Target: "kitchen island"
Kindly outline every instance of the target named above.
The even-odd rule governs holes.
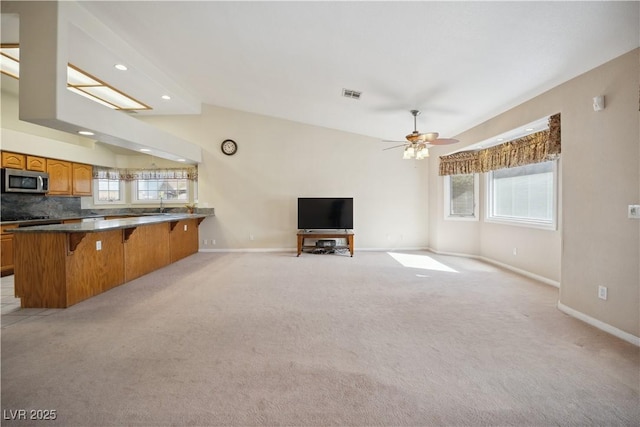
[[[21,298],[21,307],[26,308],[65,308],[177,261],[198,251],[198,226],[209,215],[199,214],[160,214],[125,218],[18,228],[11,230],[14,235],[14,262],[15,296]]]

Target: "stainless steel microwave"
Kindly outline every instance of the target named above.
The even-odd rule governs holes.
[[[2,170],[2,191],[6,193],[47,193],[49,188],[49,173],[43,172],[29,171],[6,168]]]

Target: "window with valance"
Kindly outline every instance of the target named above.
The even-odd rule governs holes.
[[[560,113],[549,117],[549,128],[545,130],[495,146],[480,150],[459,152],[444,156],[440,156],[439,176],[478,173],[542,162],[557,159],[561,152],[561,136]]]
[[[93,167],[93,179],[104,179],[128,181],[145,180],[181,179],[186,179],[192,181],[198,181],[198,173],[197,168],[187,168],[143,169],[123,169],[111,168]]]

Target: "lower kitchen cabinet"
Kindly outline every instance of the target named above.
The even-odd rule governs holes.
[[[13,240],[13,234],[10,232],[5,231],[19,226],[14,224],[12,225],[2,225],[1,230],[0,240],[1,238],[0,254],[1,276],[11,275],[14,271]]]

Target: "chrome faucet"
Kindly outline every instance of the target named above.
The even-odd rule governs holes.
[[[160,213],[164,213],[163,200],[162,196],[160,196],[160,207],[159,211]]]

